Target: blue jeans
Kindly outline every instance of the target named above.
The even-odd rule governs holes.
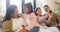
[[[36,26],[34,27],[27,32],[38,32],[39,31],[39,27]]]

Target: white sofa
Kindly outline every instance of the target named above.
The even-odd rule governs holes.
[[[0,16],[0,28],[2,26],[3,20],[4,17],[1,15]]]

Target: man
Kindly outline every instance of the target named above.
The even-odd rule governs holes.
[[[46,23],[48,26],[57,26],[60,30],[60,19],[58,14],[54,13],[51,11],[49,6],[47,5],[44,6],[44,8],[47,15],[48,12],[48,17],[46,18],[48,21],[49,17],[51,17],[50,21]],[[50,24],[47,24],[48,23]]]

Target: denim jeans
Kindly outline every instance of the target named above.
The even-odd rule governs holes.
[[[39,31],[39,27],[35,26],[33,28],[28,31],[29,32],[38,32]]]
[[[60,26],[58,26],[57,27],[60,31]]]

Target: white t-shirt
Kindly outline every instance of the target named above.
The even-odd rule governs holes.
[[[15,32],[21,29],[22,23],[23,23],[23,19],[21,18],[14,18],[13,20],[12,18],[13,24],[13,29]]]

